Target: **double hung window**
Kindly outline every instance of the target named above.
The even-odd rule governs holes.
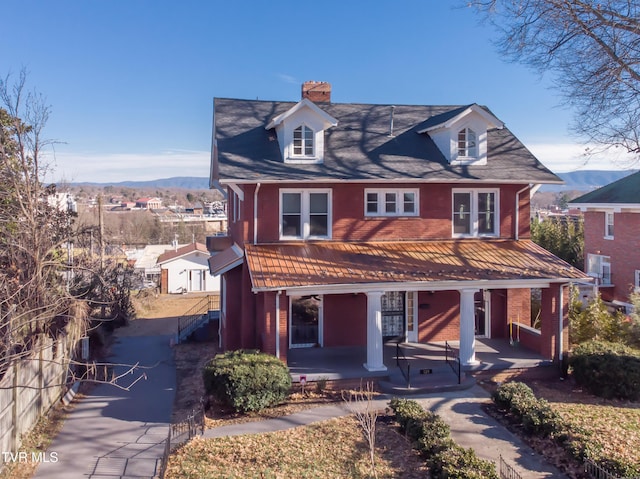
[[[594,254],[588,254],[587,261],[587,274],[598,279],[598,283],[602,285],[611,285],[612,283],[611,265],[609,256]]]
[[[477,138],[476,134],[473,129],[468,128],[464,128],[458,132],[457,145],[457,153],[459,157],[470,157],[474,158],[478,156],[477,143]]]
[[[418,189],[365,189],[365,216],[418,216]]]
[[[293,130],[293,156],[300,157],[314,157],[314,133],[312,129],[304,125],[302,125]]]
[[[498,190],[463,190],[453,189],[452,212],[453,236],[497,236],[499,230],[498,223]]]
[[[612,212],[606,212],[605,215],[605,238],[612,239],[614,236],[614,213]]]
[[[280,239],[322,239],[331,237],[331,190],[304,190],[282,189],[280,193]]]

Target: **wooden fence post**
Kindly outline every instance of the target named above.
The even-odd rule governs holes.
[[[19,446],[18,443],[18,409],[17,405],[18,401],[18,360],[13,360],[13,373],[12,416],[12,426],[13,424],[11,439],[11,444],[12,452],[17,452]]]

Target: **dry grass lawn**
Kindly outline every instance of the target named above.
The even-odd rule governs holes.
[[[268,478],[272,479],[307,478],[371,478],[368,448],[357,422],[353,417],[343,417],[275,433],[206,439],[196,438],[177,451],[170,459],[166,478],[208,479],[221,478]],[[377,426],[376,471],[378,478],[399,478],[414,479],[427,477],[427,472],[423,462],[405,438],[396,429],[381,417]]]

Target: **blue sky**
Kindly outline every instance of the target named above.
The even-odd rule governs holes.
[[[273,100],[299,100],[301,83],[306,80],[320,80],[332,83],[332,101],[395,104],[466,104],[474,102],[487,105],[548,167],[557,172],[581,169],[621,169],[628,164],[605,158],[585,164],[578,141],[567,134],[572,112],[558,106],[561,101],[550,87],[553,78],[539,75],[522,66],[501,60],[493,44],[497,33],[488,25],[481,25],[475,12],[456,0],[354,1],[312,1],[99,0],[3,0],[2,13],[0,76],[27,69],[29,86],[44,94],[53,112],[45,136],[59,141],[50,157],[54,170],[48,179],[59,181],[106,181],[143,180],[180,176],[208,176],[213,96]]]

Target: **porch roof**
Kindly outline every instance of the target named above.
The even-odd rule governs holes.
[[[254,292],[322,287],[333,289],[337,286],[361,289],[367,284],[373,287],[405,286],[409,283],[417,283],[413,286],[435,289],[475,287],[469,282],[490,283],[495,287],[506,287],[509,283],[519,283],[521,287],[536,287],[534,283],[542,284],[588,280],[589,277],[528,239],[514,240],[463,239],[413,242],[318,242],[245,245],[245,251]],[[513,284],[509,287],[519,287]]]

